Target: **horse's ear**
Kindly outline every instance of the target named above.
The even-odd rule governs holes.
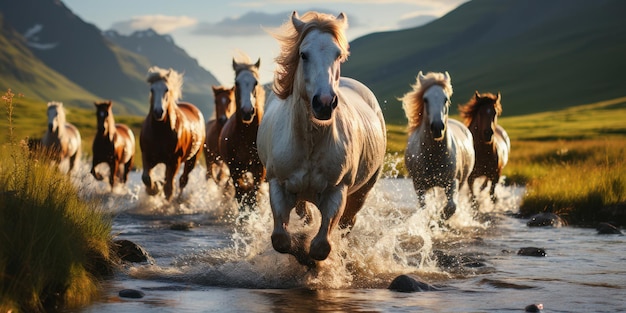
[[[344,28],[347,28],[348,23],[348,19],[346,14],[343,12],[341,12],[336,18],[336,20],[341,22],[342,23]]]
[[[476,100],[479,100],[480,99],[480,95],[478,91],[476,89],[474,96]]]
[[[297,32],[300,32],[305,24],[302,20],[299,19],[299,16],[297,12],[295,11],[293,11],[291,18],[292,23],[295,28]]]
[[[232,64],[233,70],[235,70],[236,72],[237,68],[237,63],[234,57],[232,60]]]
[[[496,102],[500,102],[501,100],[501,94],[499,90],[497,94]]]
[[[217,87],[214,85],[212,85],[212,91],[215,93],[217,91]]]
[[[451,78],[448,72],[446,70],[445,75],[445,80],[448,84],[449,82],[450,84]]]
[[[257,62],[256,61],[255,66],[257,69],[260,68],[260,57]]]
[[[107,102],[107,107],[111,108],[110,107],[112,106],[112,102],[113,101],[109,100]]]
[[[423,74],[421,70],[420,70],[418,74],[418,81],[419,79],[420,83],[424,81],[423,80],[425,79],[425,76]]]

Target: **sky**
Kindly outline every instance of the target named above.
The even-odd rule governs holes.
[[[224,85],[232,85],[234,81],[234,73],[232,69],[232,59],[242,52],[246,54],[254,61],[261,59],[261,83],[267,83],[273,80],[274,60],[280,50],[277,41],[268,33],[288,20],[292,11],[296,11],[301,15],[311,10],[334,14],[344,13],[348,16],[349,27],[346,32],[349,41],[373,32],[390,31],[413,26],[426,16],[440,17],[468,0],[321,0],[315,1],[303,0],[107,0],[62,0],[67,7],[86,22],[93,24],[103,31],[114,29],[126,36],[136,30],[151,28],[161,34],[169,34],[177,45],[181,47],[203,67],[210,72]]]

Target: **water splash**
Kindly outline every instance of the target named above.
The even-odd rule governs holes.
[[[127,273],[134,278],[168,280],[202,285],[250,288],[285,288],[304,287],[314,289],[385,288],[394,277],[401,274],[416,274],[428,280],[441,280],[460,273],[441,268],[436,251],[464,248],[458,251],[471,250],[471,241],[492,229],[494,219],[488,217],[514,210],[519,203],[520,196],[502,185],[496,188],[500,202],[494,207],[485,193],[480,194],[481,211],[475,212],[471,207],[467,190],[462,190],[457,211],[450,220],[444,223],[439,219],[441,207],[446,200],[442,190],[427,193],[426,208],[418,208],[416,196],[409,179],[383,178],[372,190],[351,232],[336,230],[331,235],[332,250],[327,260],[320,262],[314,270],[300,265],[293,256],[274,252],[270,241],[273,222],[265,183],[257,209],[240,212],[230,190],[223,191],[211,181],[206,182],[203,168],[199,164],[192,174],[182,196],[170,202],[164,200],[162,195],[151,197],[146,194],[138,172],[133,172],[127,185],[109,193],[107,183],[95,181],[88,170],[79,170],[74,179],[80,183],[82,194],[87,197],[100,197],[105,207],[113,213],[169,220],[188,215],[201,215],[203,223],[217,223],[229,230],[223,236],[224,245],[179,251],[171,262],[146,265],[131,266]],[[313,237],[319,227],[320,219],[319,212],[312,206],[314,221],[306,226],[293,211],[291,216],[290,230]],[[393,172],[383,177],[396,177],[399,173]],[[464,272],[460,275],[471,275],[473,272]],[[143,245],[150,252],[150,244]],[[157,175],[161,168],[153,171]]]

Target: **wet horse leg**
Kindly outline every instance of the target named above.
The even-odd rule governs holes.
[[[284,253],[290,253],[291,249],[291,237],[286,228],[288,227],[290,212],[296,204],[296,196],[286,191],[285,187],[276,179],[269,180],[270,204],[273,216],[274,228],[271,237],[273,247],[277,252]]]
[[[337,225],[345,209],[347,198],[347,186],[341,185],[330,189],[322,194],[318,207],[321,213],[321,224],[318,232],[311,242],[309,255],[312,259],[320,261],[327,258],[331,250],[331,246],[329,240],[330,233]]]
[[[356,221],[356,215],[361,209],[366,199],[368,194],[374,186],[378,180],[381,169],[379,169],[370,179],[369,181],[358,190],[353,193],[347,197],[346,207],[342,216],[339,223],[339,228],[352,228]]]
[[[110,169],[109,178],[109,182],[111,187],[111,191],[113,190],[115,182],[115,177],[117,176],[118,172],[118,163],[114,155],[113,160],[109,161],[108,164]]]
[[[120,175],[121,177],[122,183],[124,184],[127,182],[129,173],[132,167],[133,161],[134,161],[134,157],[131,157],[128,162],[127,161],[124,165],[124,171],[122,175]]]
[[[144,184],[146,188],[146,192],[147,194],[152,196],[156,195],[159,191],[158,185],[153,182],[152,181],[150,174],[151,170],[156,166],[156,164],[149,161],[146,155],[148,154],[144,153],[142,158],[143,162],[143,167],[144,165],[142,176],[142,181]]]
[[[494,205],[495,205],[497,201],[497,197],[495,193],[495,189],[498,181],[499,179],[499,175],[495,175],[495,176],[491,178],[490,195],[491,200]]]
[[[180,188],[179,197],[182,196],[183,189],[185,188],[188,183],[188,177],[190,173],[194,168],[196,163],[197,155],[198,154],[196,154],[184,163],[184,167],[183,172],[179,180],[179,186]],[[176,173],[175,171],[174,174]]]
[[[474,188],[474,183],[476,178],[477,178],[475,174],[474,176],[474,172],[472,172],[467,179],[467,183],[469,188],[471,199],[471,205],[473,209],[478,209],[478,204],[476,195],[473,186]]]
[[[442,215],[442,219],[448,220],[455,212],[457,207],[458,199],[458,183],[457,179],[453,179],[448,185],[444,187],[447,199],[447,203],[443,210]]]

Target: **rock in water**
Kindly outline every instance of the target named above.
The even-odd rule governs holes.
[[[400,275],[393,280],[389,286],[388,289],[395,291],[404,292],[417,292],[430,291],[434,291],[438,290],[438,289],[426,283],[419,281],[418,278],[414,277],[410,275]]]

